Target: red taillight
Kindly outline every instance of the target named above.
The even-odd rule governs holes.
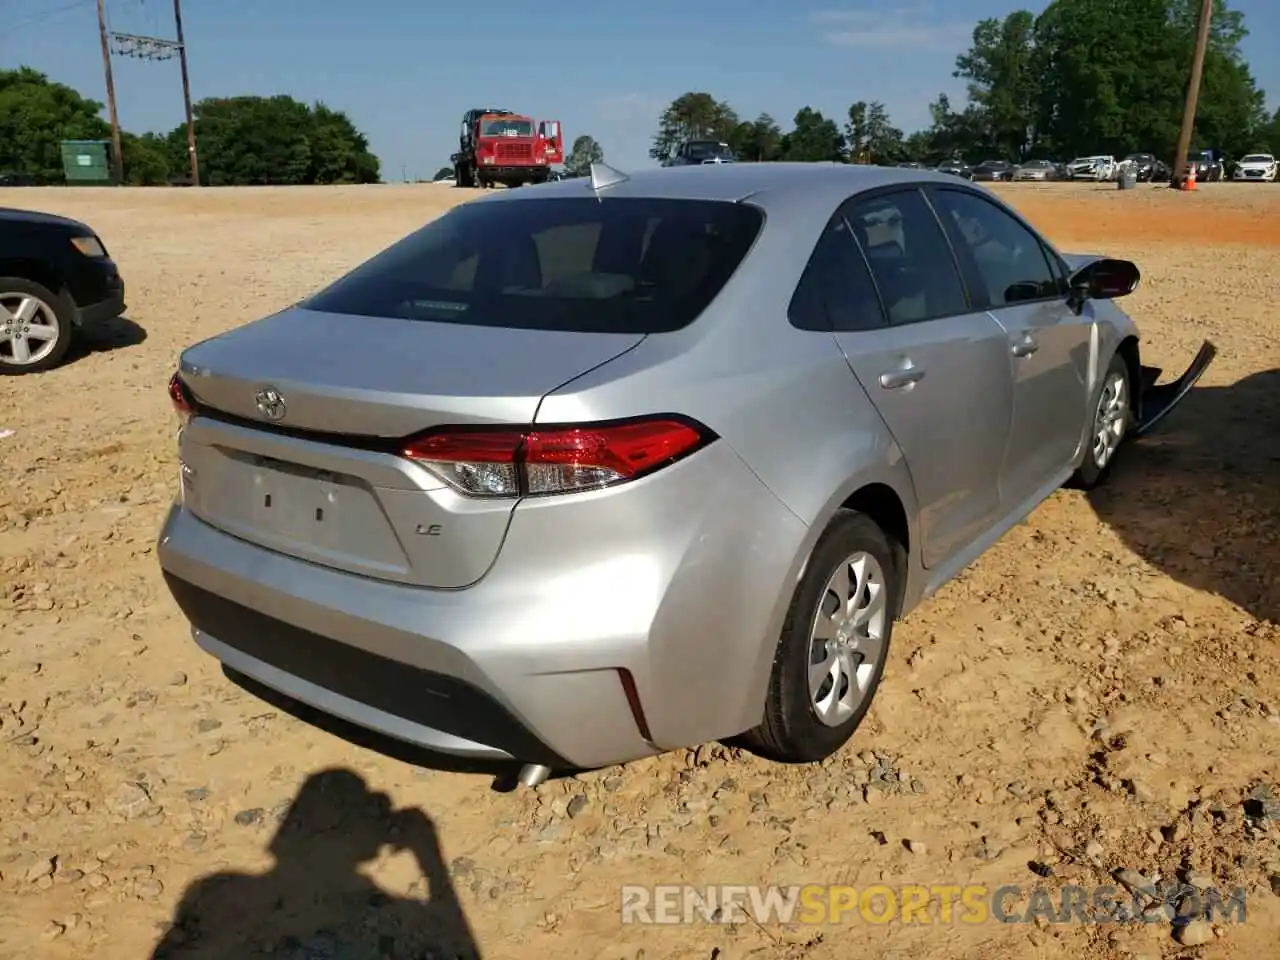
[[[668,416],[621,422],[510,430],[439,429],[405,443],[402,455],[429,468],[457,490],[471,496],[502,497],[547,495],[603,488],[637,478],[669,464],[703,447],[714,438],[704,427],[682,418]]]
[[[174,372],[168,384],[168,393],[176,413],[184,422],[194,415],[195,411],[194,404],[189,392],[178,374]]]

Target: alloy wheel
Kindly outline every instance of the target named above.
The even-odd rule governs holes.
[[[817,717],[827,727],[838,727],[856,712],[871,691],[876,669],[882,656],[889,624],[887,579],[879,561],[868,552],[858,552],[845,559],[828,579],[810,630],[808,675],[810,702]]]
[[[18,367],[36,364],[46,357],[55,349],[61,328],[60,323],[53,308],[41,299],[28,293],[8,292],[0,290],[0,363]]]

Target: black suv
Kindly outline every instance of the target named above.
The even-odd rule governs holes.
[[[727,143],[714,140],[690,140],[682,143],[664,163],[663,166],[676,166],[727,163],[735,162],[736,158]]]
[[[1135,169],[1136,177],[1139,182],[1159,182],[1168,180],[1170,176],[1169,167],[1150,153],[1133,153],[1126,156],[1122,162],[1131,164]]]
[[[49,214],[0,207],[0,374],[30,373],[53,368],[63,360],[76,329],[119,317],[125,310],[124,285],[117,268],[94,231],[83,223]]]
[[[1225,179],[1225,168],[1221,158],[1216,156],[1214,152],[1209,150],[1193,150],[1188,153],[1187,160],[1188,167],[1194,167],[1196,180],[1200,182],[1213,181],[1220,181]]]

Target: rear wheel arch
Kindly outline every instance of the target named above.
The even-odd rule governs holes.
[[[889,485],[877,481],[861,487],[842,502],[842,509],[862,514],[874,521],[888,539],[895,554],[897,595],[894,599],[892,610],[895,619],[901,612],[909,570],[908,561],[911,545],[910,526],[905,506],[897,492]]]

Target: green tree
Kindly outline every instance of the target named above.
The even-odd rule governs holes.
[[[121,140],[123,160],[124,183],[131,186],[152,186],[165,185],[170,181],[172,173],[187,173],[186,165],[175,172],[171,165],[172,152],[167,141],[155,133],[147,133],[139,136],[126,132],[122,132]]]
[[[844,139],[836,122],[827,118],[820,112],[806,105],[797,112],[791,133],[784,137],[784,159],[790,161],[815,162],[844,160]]]
[[[565,170],[575,176],[584,176],[588,174],[593,163],[604,162],[604,153],[599,143],[592,137],[588,135],[581,135],[575,139],[570,152],[564,163]]]
[[[783,152],[783,132],[773,118],[768,113],[762,113],[753,121],[740,122],[727,140],[736,157],[742,160],[752,162],[769,162],[779,160]]]
[[[379,182],[379,162],[368,150],[368,142],[345,114],[318,103],[311,108],[287,95],[267,97],[245,96],[202,100],[193,107],[202,182],[209,185],[287,185]],[[187,134],[185,124],[174,129],[167,137],[171,165],[176,169],[185,169]]]
[[[68,86],[50,81],[46,75],[28,67],[20,67],[15,70],[0,70],[0,169],[28,174],[41,183],[60,183],[64,181],[61,141],[77,139],[109,139],[110,127],[99,115],[103,105],[84,97]]]
[[[882,165],[898,161],[904,156],[903,132],[892,125],[886,107],[880,102],[867,103],[859,100],[850,106],[844,136],[846,149],[850,162]]]
[[[1017,160],[1025,158],[1034,144],[1036,133],[1036,110],[1039,100],[1039,66],[1034,36],[1035,17],[1023,9],[1010,14],[1002,20],[991,18],[980,21],[974,28],[971,48],[957,58],[954,76],[968,80],[968,97],[987,148],[1006,158]]]
[[[653,139],[649,154],[652,159],[665,160],[675,146],[688,139],[716,139],[728,143],[739,126],[739,117],[728,104],[717,100],[707,92],[688,92],[680,96],[669,105],[659,118],[658,130]]]
[[[1197,0],[1053,0],[1035,23],[1035,46],[1039,77],[1037,128],[1041,138],[1062,153],[1152,151],[1172,159],[1194,50],[1195,25],[1199,7]],[[1262,96],[1238,48],[1244,32],[1243,19],[1222,0],[1216,0],[1216,15],[1206,56],[1193,145],[1235,153],[1247,150],[1265,121]]]

